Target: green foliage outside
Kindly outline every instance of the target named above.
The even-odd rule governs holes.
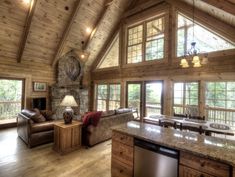
[[[16,80],[10,80],[0,79],[0,119],[4,119],[15,118],[16,114],[20,112],[21,108],[21,104],[22,88],[22,81]]]

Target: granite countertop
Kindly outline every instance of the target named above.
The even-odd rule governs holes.
[[[130,121],[130,122],[113,127],[112,126],[112,130],[122,133],[151,142],[157,144],[182,151],[188,152],[204,157],[209,157],[209,158],[235,166],[235,141],[219,138],[209,136],[201,135],[195,132],[186,132],[178,130],[168,128],[164,128],[159,126],[145,123],[141,123],[136,121]]]
[[[158,119],[166,120],[170,120],[175,122],[178,123],[193,125],[197,125],[202,126],[202,128],[204,131],[211,132],[228,135],[234,136],[234,132],[235,133],[229,126],[229,125],[224,124],[220,123],[218,124],[213,122],[202,120],[198,120],[186,118],[170,116],[162,115],[153,115],[155,116],[146,117],[145,119],[152,121],[158,122],[160,120]],[[228,127],[228,129],[222,129],[214,128],[211,126],[212,124],[217,125],[215,124],[220,125],[226,127]]]

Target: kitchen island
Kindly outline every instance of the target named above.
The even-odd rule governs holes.
[[[235,177],[235,142],[230,140],[201,135],[197,133],[189,132],[183,132],[175,129],[165,128],[149,124],[132,121],[112,128],[113,132],[112,141],[112,176],[124,177],[130,176],[134,176],[134,142],[136,139],[141,140],[173,149],[179,152],[179,162],[178,169],[179,177]]]

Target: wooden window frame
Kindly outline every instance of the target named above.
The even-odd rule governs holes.
[[[167,39],[168,29],[168,24],[167,24],[169,21],[169,13],[165,11],[151,17],[145,19],[140,22],[135,23],[134,25],[130,25],[126,27],[125,32],[126,33],[125,38],[125,50],[124,65],[127,66],[131,66],[146,63],[151,64],[157,62],[164,62],[167,57],[168,37]],[[164,48],[163,54],[163,58],[159,59],[150,60],[146,61],[146,43],[150,41],[147,41],[147,23],[161,18],[163,18],[164,32],[163,31],[164,37],[163,36],[164,41],[163,50]],[[128,49],[129,45],[128,44],[129,34],[128,30],[139,25],[143,25],[143,31],[142,50],[142,60],[141,62],[133,63],[128,63]]]
[[[235,112],[235,109],[224,108],[214,107],[207,107],[206,104],[206,96],[205,97],[204,99],[205,102],[203,106],[203,110],[204,108],[205,115],[207,115],[207,111],[209,110],[216,111],[223,111],[227,113],[228,112]],[[205,85],[210,82],[214,83],[219,82],[225,82],[226,84],[226,96],[227,96],[227,92],[228,92],[227,88],[227,84],[228,82],[232,82],[235,83],[235,80],[207,80],[207,82],[206,80],[204,84],[205,84],[204,88],[205,87],[207,86]],[[227,123],[227,114],[225,114],[225,123]],[[228,97],[226,97],[224,101],[226,102],[228,101],[227,98]],[[216,117],[215,116],[213,121],[216,121]],[[205,95],[206,95],[206,90],[206,89],[204,91]],[[232,122],[235,122],[235,119],[233,119]],[[220,118],[219,120],[221,120]],[[207,116],[206,117],[207,119]],[[234,129],[234,126],[233,127]]]
[[[174,41],[175,40],[174,55],[175,58],[178,59],[182,58],[184,56],[177,56],[178,40],[178,29],[186,29],[189,27],[182,27],[178,28],[178,14],[179,14],[190,20],[192,17],[190,16],[192,15],[187,12],[181,9],[178,9],[174,11],[175,15],[175,29],[174,31],[175,37]],[[220,32],[216,31],[212,31],[211,29],[212,27],[210,23],[205,22],[202,20],[200,15],[194,20],[198,22],[194,24],[196,24],[204,28],[212,33],[217,35],[226,41],[228,36],[223,34]],[[221,56],[221,54],[225,55],[226,54],[230,55],[232,54],[230,53],[235,54],[235,49],[228,49],[226,50],[221,50],[209,52],[207,52],[205,53],[209,56],[207,57],[216,57]],[[184,46],[184,50],[185,48],[187,53],[187,42],[186,42]],[[235,41],[231,41],[227,41],[230,42],[235,43]],[[187,38],[188,37],[185,37],[185,41],[187,41]],[[216,18],[215,20],[217,20]],[[186,36],[188,35],[184,35]],[[175,62],[177,62],[176,60]]]
[[[95,86],[95,110],[97,110],[98,106],[98,100],[105,100],[106,102],[106,110],[104,111],[108,111],[109,109],[110,93],[110,85],[120,85],[120,99],[119,101],[121,106],[121,83],[97,83]],[[107,98],[105,99],[98,99],[98,86],[101,85],[106,85],[107,87]],[[113,101],[118,101],[116,100],[110,100]]]
[[[146,84],[153,83],[161,83],[162,85],[161,102],[161,114],[163,114],[164,108],[164,97],[163,99],[164,91],[164,81],[162,80],[151,80],[147,81],[126,81],[126,93],[125,97],[126,97],[125,107],[128,107],[128,85],[131,84],[140,84],[140,112],[138,113],[139,115],[139,121],[142,122],[144,121],[144,117],[146,117],[146,108],[145,110],[146,100],[145,96],[146,94]]]
[[[127,45],[126,50],[126,64],[135,64],[133,63],[128,63],[128,48],[131,47],[136,46],[141,44],[142,48],[142,60],[141,62],[137,62],[137,63],[141,63],[143,60],[143,56],[144,58],[143,54],[144,46],[143,47],[144,43],[144,24],[142,23],[138,23],[134,25],[128,27],[126,31],[127,35],[126,42]],[[128,44],[129,40],[128,41],[129,37],[129,30],[133,28],[138,27],[138,26],[142,26],[142,42],[140,43],[138,43],[130,45]]]
[[[177,107],[182,107],[183,109],[183,114],[185,114],[186,102],[186,84],[189,83],[198,83],[198,105],[197,103],[198,111],[199,111],[198,114],[201,115],[200,102],[201,104],[201,82],[199,81],[176,81],[174,82],[173,83],[173,90],[172,88],[173,93],[171,94],[173,94],[172,105],[172,111],[174,114],[174,109],[175,105]],[[176,83],[183,83],[183,105],[175,104],[175,100],[174,102],[175,96],[174,91],[174,87]]]

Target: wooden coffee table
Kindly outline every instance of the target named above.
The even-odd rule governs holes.
[[[81,146],[81,136],[82,122],[78,121],[74,121],[70,124],[63,124],[65,123],[61,121],[54,124],[54,142],[53,149],[62,155],[70,152],[80,148]]]

